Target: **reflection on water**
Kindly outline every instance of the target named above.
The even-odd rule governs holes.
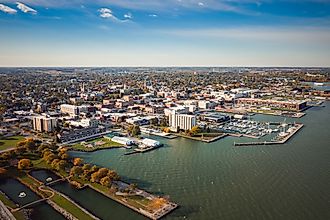
[[[14,179],[1,179],[0,182],[0,190],[6,194],[13,202],[21,206],[30,203],[39,199],[41,198],[37,195],[27,187],[18,181]],[[61,214],[56,211],[50,206],[46,203],[45,202],[34,205],[35,206],[28,208],[31,209],[30,219],[35,220],[39,220],[46,219],[51,217],[52,220],[65,220],[65,219]],[[21,198],[18,196],[20,192],[25,192],[27,197]]]

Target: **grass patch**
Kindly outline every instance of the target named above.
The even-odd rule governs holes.
[[[2,137],[0,140],[0,151],[3,150],[5,150],[16,147],[16,144],[21,141],[25,139],[25,137],[21,136],[14,136],[10,137]]]
[[[89,216],[89,215],[84,212],[74,204],[65,198],[58,194],[55,194],[53,198],[51,200],[61,207],[69,212],[77,218],[83,220],[93,220],[93,218]]]
[[[70,146],[75,150],[86,151],[93,151],[101,149],[113,148],[122,147],[123,145],[112,141],[105,138],[98,138],[93,140],[85,142],[81,142]],[[97,143],[98,141],[99,143],[99,144]],[[104,143],[101,143],[102,142]]]

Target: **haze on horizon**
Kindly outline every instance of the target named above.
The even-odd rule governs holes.
[[[269,0],[147,0],[136,1],[132,0],[98,0],[94,1],[80,0],[73,1],[59,0],[22,0],[18,2],[11,0],[0,0],[0,66],[4,67],[31,66],[50,66],[54,67],[81,66],[239,66],[303,66],[330,67],[330,0],[285,0],[281,1]]]

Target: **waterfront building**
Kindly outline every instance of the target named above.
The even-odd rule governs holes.
[[[113,140],[113,142],[128,146],[135,144],[133,143],[135,142],[129,139],[130,138],[116,136],[112,137],[112,138],[105,136],[106,139],[111,139],[112,142]]]
[[[79,141],[82,141],[90,138],[94,138],[99,136],[102,135],[103,132],[105,132],[105,128],[95,127],[89,127],[87,128],[79,129],[71,131],[67,133],[58,134],[57,136],[61,143],[62,142],[67,142],[71,143]]]
[[[265,107],[279,109],[295,111],[301,111],[305,110],[307,106],[307,102],[305,101],[296,101],[284,100],[286,101],[278,100],[249,98],[241,98],[236,100],[236,104],[241,105],[245,105],[255,107]]]
[[[178,114],[174,112],[169,115],[169,125],[171,130],[173,131],[184,130],[188,130],[192,129],[192,127],[196,126],[196,116],[194,115],[182,114]]]
[[[162,144],[158,141],[154,140],[148,138],[144,138],[141,142],[142,144],[148,147],[158,147]]]
[[[53,132],[57,126],[57,119],[55,118],[48,118],[44,116],[36,116],[38,117],[33,117],[33,128],[35,131],[44,132]]]

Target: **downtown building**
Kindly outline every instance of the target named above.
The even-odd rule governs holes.
[[[178,114],[175,112],[174,112],[169,115],[169,125],[171,130],[177,132],[179,131],[177,130],[191,130],[192,128],[192,127],[196,126],[196,117],[195,115],[183,114]]]
[[[65,114],[69,114],[71,116],[79,115],[79,110],[78,106],[67,104],[62,104],[60,107],[60,109],[61,113]]]
[[[35,131],[44,132],[53,132],[57,126],[57,119],[55,118],[48,118],[44,116],[38,116],[33,118],[33,128]]]

